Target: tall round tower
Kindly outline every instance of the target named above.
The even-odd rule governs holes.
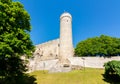
[[[72,57],[74,53],[73,52],[72,36],[72,18],[71,14],[67,13],[69,12],[64,12],[60,17],[60,60],[65,60],[69,57]]]

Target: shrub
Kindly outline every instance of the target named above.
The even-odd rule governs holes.
[[[120,79],[120,61],[119,61],[114,60],[110,61],[104,64],[105,69],[105,73],[104,74],[105,78],[109,78],[111,80],[115,81]]]

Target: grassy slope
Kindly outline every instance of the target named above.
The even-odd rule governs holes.
[[[31,73],[31,75],[35,75],[35,76],[37,80],[37,84],[110,84],[102,80],[104,79],[102,75],[104,72],[104,70],[100,69],[86,69],[84,70],[77,70],[66,73],[48,73],[46,70],[45,72],[41,71],[36,71]]]

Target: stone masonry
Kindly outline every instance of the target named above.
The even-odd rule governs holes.
[[[59,71],[63,72],[70,71],[71,67],[70,68],[71,64],[68,58],[71,57],[73,57],[74,53],[73,50],[74,50],[72,42],[72,18],[71,14],[67,13],[69,12],[64,12],[60,17],[60,38],[55,40],[50,41],[37,45],[36,46],[35,52],[33,54],[33,58],[30,59],[29,62],[30,60],[29,65],[29,70],[32,71],[37,70],[41,70],[38,68],[41,64],[40,65],[41,61],[53,60],[58,59],[58,60],[50,70],[52,72],[59,72]],[[47,64],[43,63],[44,66]],[[69,67],[64,67],[64,66],[68,66]]]

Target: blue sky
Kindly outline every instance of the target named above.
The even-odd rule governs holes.
[[[51,40],[59,38],[60,24],[59,23],[60,19],[59,18],[61,14],[65,11],[69,12],[72,16],[73,17],[72,24],[73,41],[74,47],[75,47],[77,43],[88,38],[92,37],[99,36],[102,34],[109,35],[109,36],[118,37],[120,38],[120,0],[20,0],[20,2],[24,4],[25,9],[27,10],[31,17],[31,21],[32,29],[30,33],[31,37],[32,40],[34,45],[38,44]]]

